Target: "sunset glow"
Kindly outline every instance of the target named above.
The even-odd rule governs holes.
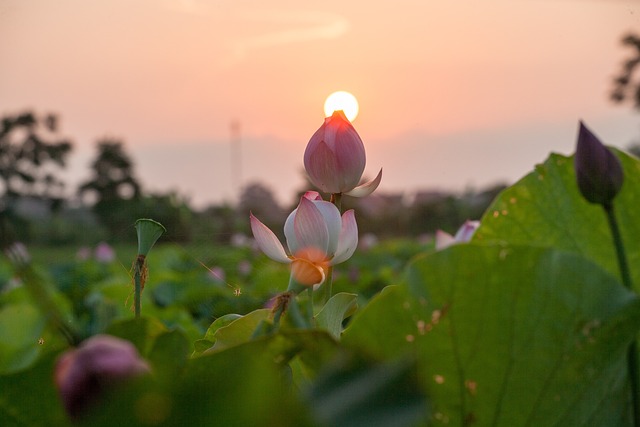
[[[300,167],[303,146],[324,118],[340,107],[367,144],[367,161],[386,170],[382,191],[409,192],[428,187],[457,190],[519,179],[536,161],[542,161],[549,151],[572,152],[578,117],[593,125],[603,139],[621,148],[638,138],[638,115],[628,106],[613,104],[609,98],[612,80],[632,51],[620,43],[623,35],[640,30],[640,10],[637,1],[488,1],[436,0],[425,2],[401,0],[392,4],[330,0],[299,3],[276,0],[260,3],[187,0],[87,2],[76,0],[9,0],[0,12],[0,54],[4,61],[0,74],[0,114],[7,115],[30,109],[60,115],[60,133],[76,144],[67,168],[69,192],[88,175],[97,139],[108,134],[122,139],[136,164],[136,172],[149,190],[177,189],[201,206],[214,201],[233,200],[239,187],[255,180],[273,188],[280,200],[290,202],[303,183]],[[229,123],[241,124],[242,178],[236,180],[229,158]],[[330,103],[320,110],[327,96],[340,89],[357,96],[350,106]],[[358,101],[364,112],[358,115]]]
[[[353,123],[359,112],[359,104],[355,96],[348,92],[344,91],[337,91],[328,96],[324,104],[324,111],[326,118],[332,115],[334,111],[342,110],[349,121]]]

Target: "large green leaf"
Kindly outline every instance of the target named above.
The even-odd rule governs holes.
[[[173,330],[161,334],[156,338],[152,348],[147,357],[152,367],[154,374],[159,381],[170,382],[180,375],[187,363],[190,347],[188,340],[182,331],[178,330]]]
[[[209,349],[214,345],[216,340],[215,335],[216,331],[221,328],[228,325],[234,321],[243,317],[242,315],[233,313],[229,313],[218,318],[212,323],[207,330],[203,339],[196,340],[194,343],[194,352],[191,356],[197,356],[201,354],[205,351]]]
[[[8,375],[0,375],[0,425],[4,427],[51,426],[62,426],[71,425],[68,421],[63,409],[60,398],[54,386],[53,375],[55,361],[58,357],[56,353],[48,353],[43,356],[33,365],[26,370]]]
[[[46,325],[46,320],[33,305],[24,303],[3,307],[0,311],[0,373],[7,373],[14,372],[27,366],[35,360],[39,354],[40,348],[38,341],[42,335]]]
[[[357,308],[357,295],[350,293],[339,293],[331,297],[315,317],[316,322],[318,327],[328,331],[334,338],[339,339],[342,332],[342,324],[345,318],[351,315]]]
[[[581,195],[577,186],[572,158],[553,153],[546,161],[514,185],[503,191],[486,212],[474,237],[474,241],[550,246],[582,254],[618,277],[619,273],[611,235],[602,206],[588,203]],[[614,200],[614,206],[619,222],[636,290],[640,290],[640,160],[619,151],[615,151],[624,168],[625,177],[622,190]]]
[[[369,360],[351,355],[332,360],[306,393],[313,413],[325,426],[374,427],[390,427],[413,426],[427,418],[428,406],[424,396],[418,384],[415,364],[407,359],[382,363],[373,363]]]
[[[349,326],[343,333],[342,342],[350,347],[363,349],[380,359],[393,359],[406,352],[408,343],[412,342],[416,326],[415,316],[410,309],[413,303],[406,293],[406,288],[395,285],[387,286],[367,304],[364,309],[358,312],[351,321]]]
[[[249,341],[259,324],[269,318],[271,311],[270,309],[258,309],[232,321],[225,326],[217,328],[213,336],[215,343],[211,350],[218,350],[243,343]]]
[[[434,423],[517,426],[624,425],[627,418],[626,351],[640,325],[640,301],[612,276],[593,263],[575,254],[550,249],[512,246],[459,245],[418,259],[409,266],[406,286],[392,289],[365,308],[343,335],[343,343],[367,348],[376,354],[392,357],[408,352],[417,353],[424,385],[431,399]]]
[[[129,341],[136,346],[141,355],[145,356],[150,350],[156,338],[167,331],[166,327],[156,318],[144,316],[140,318],[132,318],[112,323],[107,330],[106,333]]]

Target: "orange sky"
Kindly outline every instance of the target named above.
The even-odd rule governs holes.
[[[354,123],[367,146],[369,176],[384,166],[383,193],[436,187],[454,190],[522,177],[551,150],[569,154],[573,149],[578,119],[582,118],[608,144],[624,146],[640,135],[640,117],[628,107],[611,105],[607,97],[611,79],[628,53],[620,44],[621,35],[632,30],[640,31],[640,0],[396,0],[392,2],[353,1],[131,0],[0,0],[0,115],[30,109],[61,114],[62,132],[76,143],[68,173],[70,186],[87,177],[96,139],[105,135],[122,137],[136,163],[137,174],[148,190],[176,189],[198,205],[235,198],[229,163],[229,124],[236,119],[242,126],[242,182],[261,181],[276,191],[279,200],[288,203],[301,184],[302,156],[307,140],[322,122],[324,98],[334,90],[349,90],[360,100],[361,113]]]

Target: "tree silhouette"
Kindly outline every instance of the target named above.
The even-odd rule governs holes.
[[[630,101],[635,109],[640,110],[640,35],[628,34],[622,38],[622,44],[630,47],[635,50],[630,57],[623,62],[621,72],[614,78],[612,91],[610,95],[612,100],[617,103],[621,103],[625,101]],[[640,141],[635,140],[627,147],[628,151],[636,156],[640,156]]]
[[[622,69],[620,73],[614,78],[614,86],[611,95],[611,99],[615,102],[620,103],[626,101],[631,101],[635,109],[640,109],[640,35],[629,34],[622,38],[622,45],[628,46],[634,50],[631,56],[623,62]]]
[[[98,140],[98,155],[91,166],[94,176],[79,187],[79,193],[82,197],[87,193],[93,193],[96,197],[96,203],[101,203],[140,198],[141,190],[140,186],[134,175],[133,170],[134,166],[132,161],[125,152],[121,141],[110,139]]]
[[[66,139],[48,141],[47,137],[52,137],[57,130],[57,118],[54,114],[40,118],[30,111],[19,115],[3,117],[0,126],[0,182],[2,186],[2,198],[12,198],[22,196],[33,196],[51,198],[59,196],[64,185],[62,181],[58,179],[52,166],[60,168],[65,167],[66,158],[72,149],[72,144]]]
[[[20,114],[6,116],[1,119],[0,130],[0,206],[0,243],[4,245],[9,243],[11,239],[19,237],[16,233],[9,237],[10,230],[16,231],[25,223],[15,211],[17,201],[22,197],[30,196],[49,203],[50,208],[55,209],[63,199],[64,182],[55,175],[66,166],[66,159],[72,148],[72,143],[65,139],[60,139],[56,136],[58,120],[57,116],[52,114],[40,117],[32,112],[25,112]]]
[[[128,225],[133,224],[141,195],[141,187],[134,175],[134,163],[125,152],[121,141],[107,138],[98,141],[98,154],[91,166],[93,177],[79,186],[78,193],[82,198],[87,194],[92,194],[96,200],[93,206],[93,210],[104,226],[108,228],[114,238],[121,234]]]

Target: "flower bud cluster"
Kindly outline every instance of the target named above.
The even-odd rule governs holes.
[[[287,252],[273,232],[251,213],[250,218],[252,231],[258,245],[265,254],[276,261],[291,264],[292,277],[297,282],[305,286],[321,285],[326,279],[329,267],[347,260],[354,252],[358,243],[358,231],[354,211],[348,210],[342,214],[336,204],[323,200],[318,192],[310,191],[302,196],[298,205],[286,220],[284,228],[288,249]],[[382,169],[375,179],[359,186],[366,162],[364,145],[359,135],[342,111],[335,111],[331,117],[326,118],[324,122],[311,138],[304,153],[304,165],[311,182],[322,191],[338,197],[343,194],[360,197],[370,194],[378,187],[382,177]]]

